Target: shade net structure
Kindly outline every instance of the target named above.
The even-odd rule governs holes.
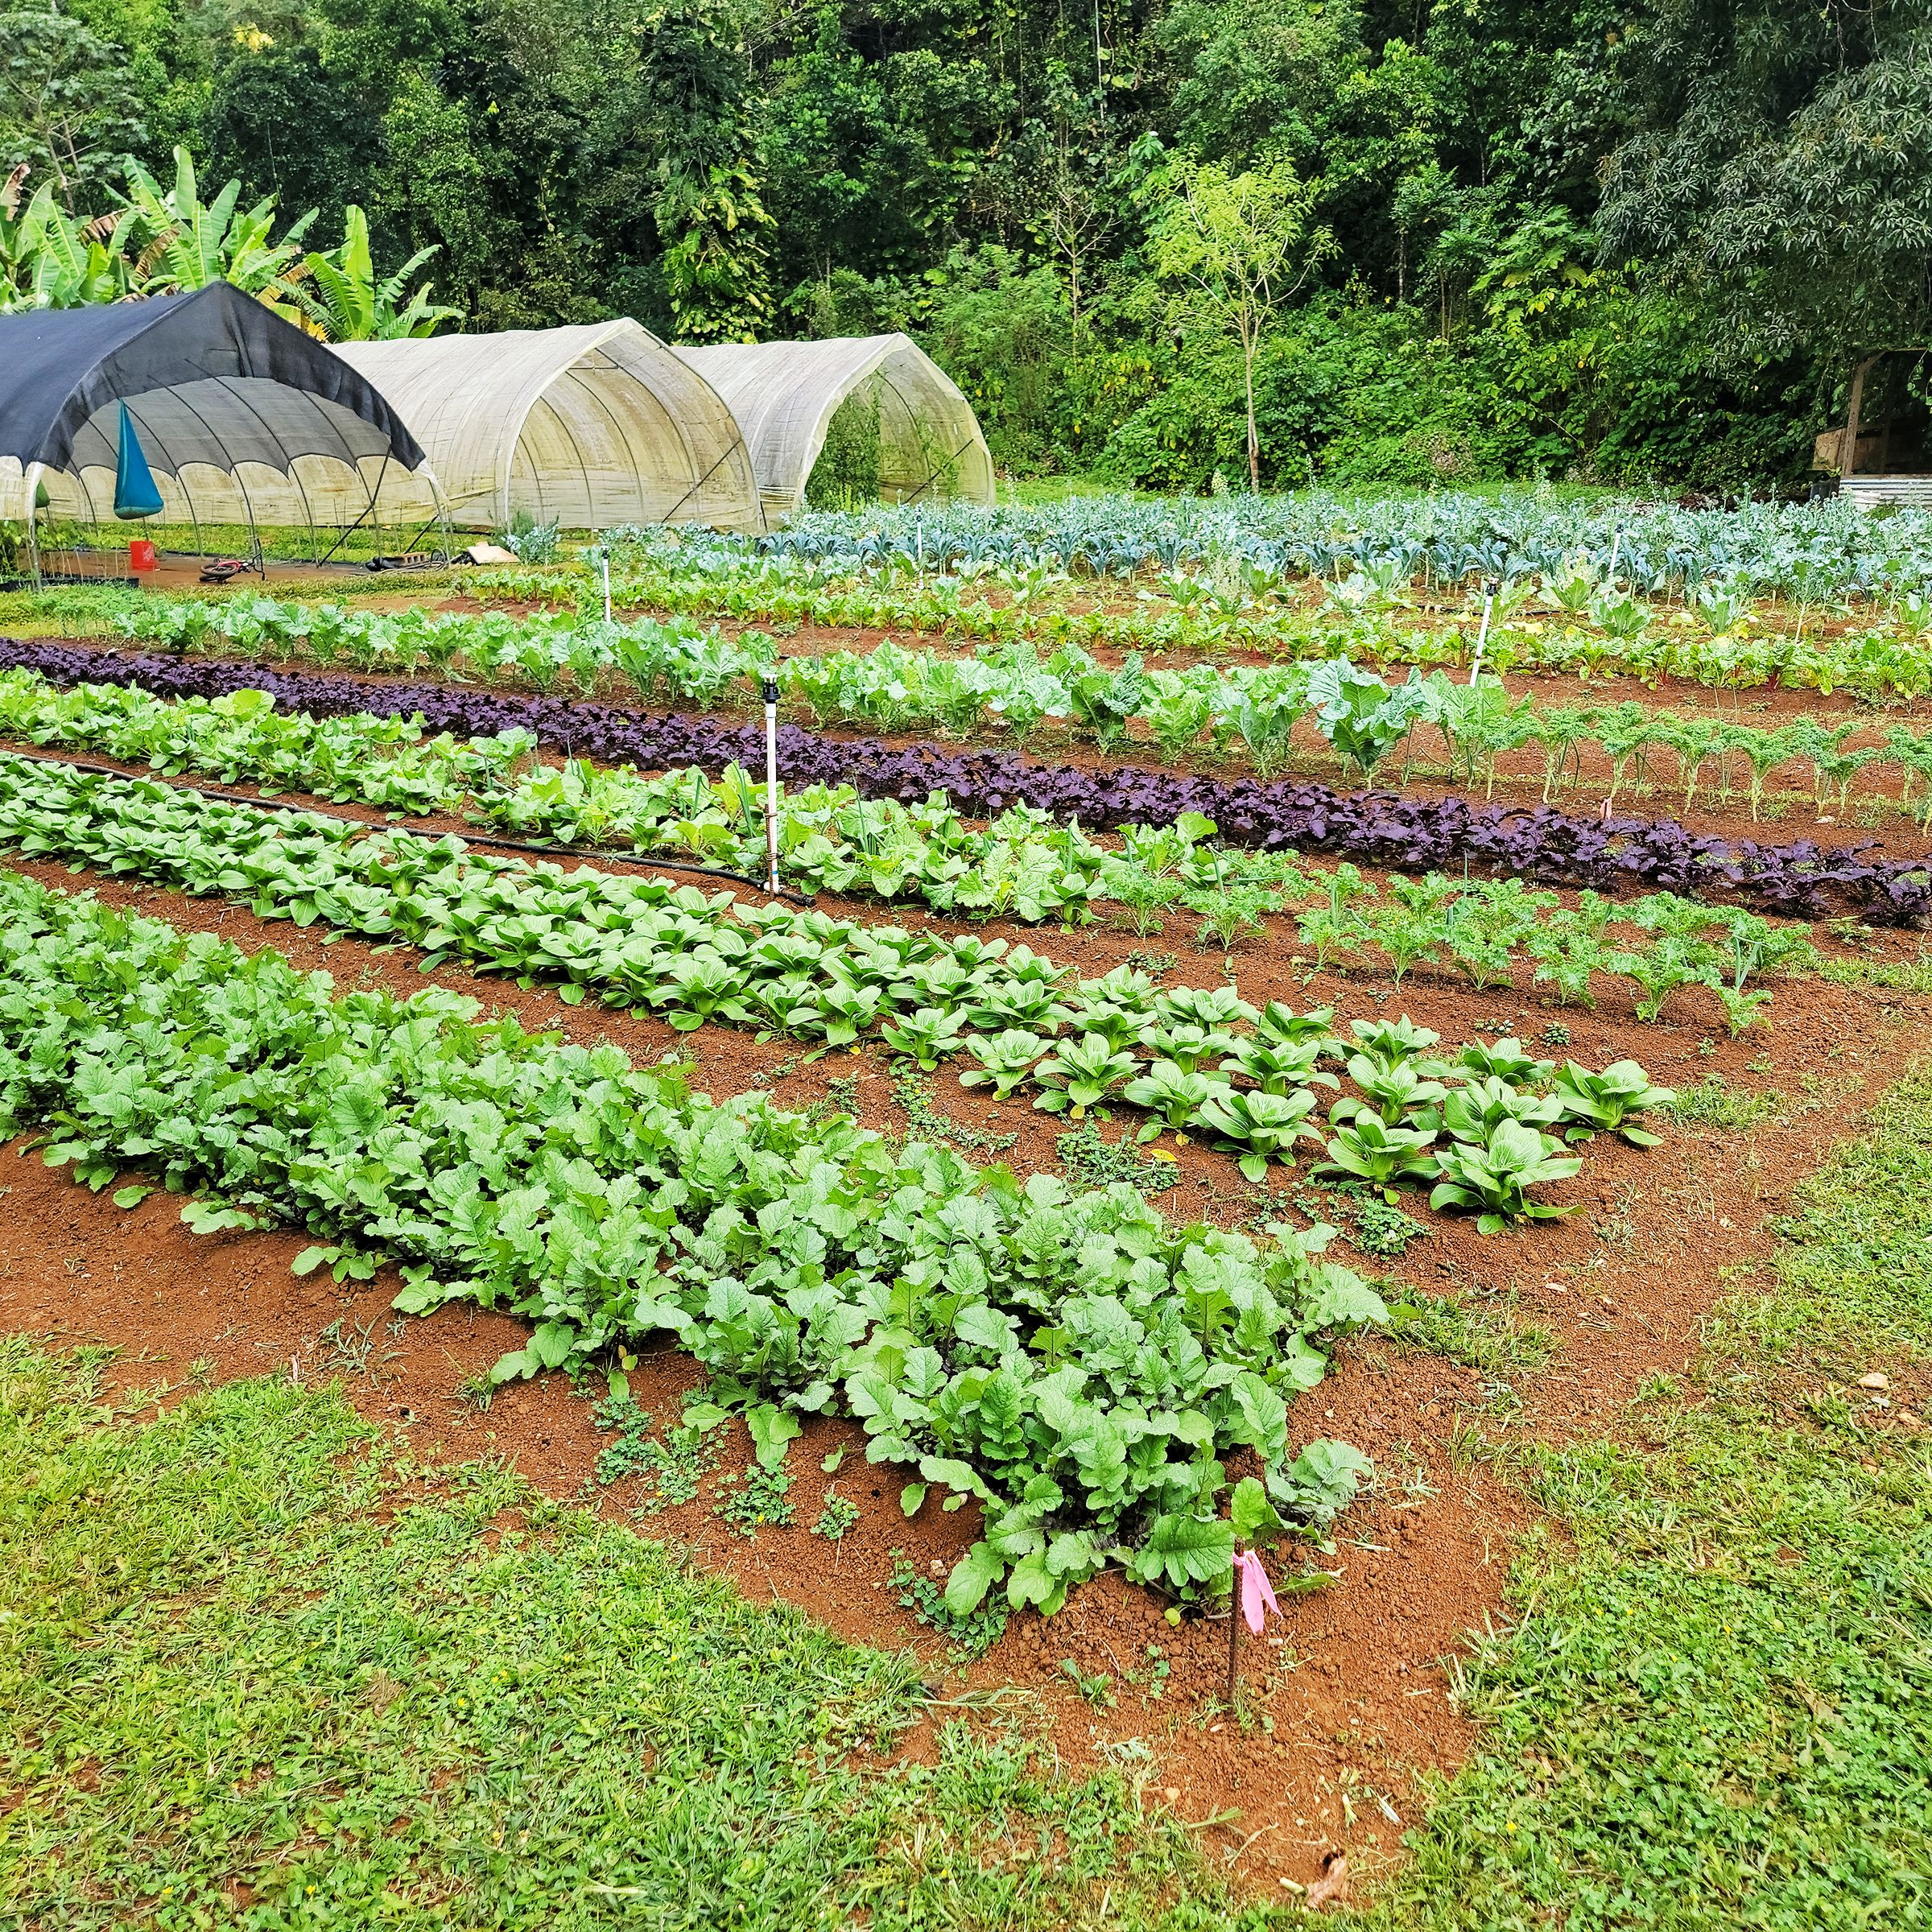
[[[341,345],[338,353],[390,399],[427,449],[455,521],[475,528],[506,528],[522,513],[537,523],[597,530],[621,524],[691,522],[741,531],[763,527],[750,457],[736,420],[706,380],[634,320],[594,325]]]
[[[767,521],[782,521],[804,506],[807,485],[841,404],[876,406],[878,495],[891,502],[956,498],[989,504],[994,501],[993,465],[976,415],[961,391],[908,336],[896,333],[874,336],[680,347],[676,353],[708,381],[731,408],[749,447]]]
[[[94,526],[113,520],[122,445],[122,404],[160,496],[163,518],[194,527],[266,524],[350,526],[378,513],[388,489],[394,515],[405,514],[399,497],[427,499],[434,516],[436,488],[420,445],[376,387],[328,349],[225,282],[189,294],[128,303],[0,316],[0,519],[26,523],[39,562],[38,502],[50,518]]]

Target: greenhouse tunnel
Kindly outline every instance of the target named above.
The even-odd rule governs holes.
[[[902,333],[808,341],[680,346],[675,353],[705,378],[733,412],[749,448],[766,520],[775,524],[796,514],[806,504],[807,485],[842,405],[865,402],[876,407],[877,494],[886,501],[961,500],[990,505],[994,500],[993,464],[976,417],[967,398],[933,360]]]
[[[730,411],[704,378],[634,320],[622,319],[593,325],[339,345],[337,353],[388,396],[428,453],[455,522],[480,530],[509,528],[520,515],[536,524],[594,531],[620,525],[690,522],[737,531],[762,528],[758,493],[746,444]]]
[[[403,514],[402,495],[436,513],[436,487],[419,444],[376,386],[326,347],[224,281],[190,294],[66,310],[39,310],[0,317],[0,517],[37,531],[36,502],[52,515],[96,526],[114,521],[121,407],[124,403],[170,522],[202,525],[353,525],[384,506]]]

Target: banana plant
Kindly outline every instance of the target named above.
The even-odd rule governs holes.
[[[311,209],[289,228],[279,242],[270,239],[276,216],[274,196],[266,196],[246,209],[238,208],[241,181],[231,179],[211,202],[203,203],[189,151],[179,145],[174,149],[175,179],[166,189],[138,162],[127,168],[128,246],[134,252],[136,279],[147,295],[192,291],[225,279],[259,299],[284,320],[300,326],[306,319],[296,294],[297,285],[308,274],[300,241],[318,211]]]
[[[68,216],[57,203],[52,181],[43,182],[21,208],[19,205],[20,188],[27,171],[23,166],[0,190],[0,312],[72,308],[120,300],[131,292],[134,268],[122,246],[126,216],[79,221]]]
[[[345,236],[339,248],[325,253],[310,250],[304,258],[308,281],[295,291],[297,303],[316,331],[328,341],[385,340],[427,336],[444,322],[458,319],[460,310],[432,303],[428,284],[411,291],[411,279],[438,250],[438,244],[420,250],[393,275],[378,278],[373,264],[367,218],[361,207],[351,203],[344,210]]]
[[[1520,1120],[1505,1117],[1496,1123],[1485,1142],[1472,1145],[1455,1141],[1434,1157],[1443,1178],[1430,1192],[1431,1209],[1459,1207],[1479,1210],[1478,1232],[1490,1235],[1520,1220],[1556,1218],[1573,1212],[1575,1203],[1562,1206],[1529,1200],[1526,1189],[1571,1177],[1581,1169],[1581,1159],[1558,1153],[1562,1143]]]

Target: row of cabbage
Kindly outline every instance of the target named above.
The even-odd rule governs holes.
[[[1003,1580],[1009,1601],[1053,1612],[1078,1583],[1112,1564],[1174,1595],[1225,1594],[1236,1539],[1327,1524],[1368,1468],[1348,1445],[1322,1439],[1292,1451],[1290,1405],[1323,1379],[1326,1334],[1385,1319],[1383,1304],[1352,1273],[1318,1259],[1331,1230],[1276,1228],[1269,1241],[1173,1224],[1124,1184],[1096,1191],[972,1168],[943,1147],[892,1142],[842,1116],[784,1113],[756,1095],[714,1104],[671,1068],[638,1069],[610,1045],[584,1046],[480,1018],[477,1003],[431,989],[405,1002],[377,990],[337,996],[328,976],[1,875],[0,1132],[40,1128],[47,1159],[104,1188],[130,1162],[197,1199],[183,1216],[198,1231],[286,1224],[315,1237],[296,1265],[368,1275],[383,1261],[401,1264],[406,1312],[464,1301],[525,1317],[530,1340],[497,1367],[502,1377],[568,1365],[669,1334],[702,1362],[772,1463],[811,1414],[859,1418],[872,1461],[982,1507],[982,1530],[949,1579],[948,1600],[964,1612]],[[1252,1451],[1262,1472],[1229,1489],[1224,1459]]]
[[[860,565],[895,559],[915,569],[1046,564],[1090,576],[1121,578],[1191,564],[1249,565],[1275,577],[1334,576],[1353,567],[1382,565],[1440,583],[1556,573],[1576,559],[1657,592],[1727,577],[1765,592],[1802,595],[1809,586],[1861,596],[1932,588],[1932,516],[1914,510],[1874,518],[1840,497],[1802,503],[1749,503],[1732,510],[1569,496],[1544,491],[1358,495],[1313,490],[1274,496],[1181,498],[1091,496],[1030,506],[913,505],[803,515],[780,530],[752,538],[680,530],[684,548],[722,555],[775,555]],[[655,547],[661,533],[630,529],[606,533],[613,543]]]
[[[1120,1101],[1146,1113],[1149,1129],[1197,1134],[1228,1149],[1253,1179],[1313,1139],[1343,1174],[1376,1158],[1374,1137],[1349,1096],[1327,1108],[1328,1136],[1315,1123],[1320,1060],[1336,1051],[1327,1012],[1302,1016],[1274,1002],[1257,1010],[1231,985],[1169,988],[1128,965],[1084,980],[1050,957],[997,940],[860,923],[773,904],[747,906],[664,881],[489,857],[442,840],[212,800],[148,781],[122,779],[0,754],[0,844],[245,903],[255,912],[421,947],[426,969],[446,959],[524,980],[562,980],[564,997],[650,1008],[683,1032],[715,1022],[838,1047],[873,1038],[925,1068],[964,1063],[964,1081],[1076,1119]],[[1484,1216],[1528,1215],[1527,1187],[1571,1171],[1542,1166],[1560,1148],[1506,1113],[1484,1118],[1476,1141],[1451,1127],[1464,1186],[1488,1162]],[[1639,1068],[1627,1061],[1600,1073],[1567,1070],[1580,1104],[1614,1111],[1575,1116],[1578,1126],[1622,1125],[1626,1109],[1656,1102]],[[1385,1126],[1387,1100],[1361,1089]]]
[[[1811,956],[1806,933],[1742,910],[1656,894],[1624,908],[1588,893],[1573,910],[1516,879],[1396,878],[1380,891],[1353,866],[1306,871],[1290,854],[1218,848],[1212,822],[1192,814],[1166,828],[1129,827],[1112,848],[1034,808],[1013,808],[983,832],[964,824],[940,792],[914,807],[819,785],[780,796],[782,876],[793,886],[918,899],[942,913],[1071,923],[1091,919],[1097,903],[1150,937],[1171,907],[1197,916],[1199,940],[1231,945],[1269,916],[1297,907],[1297,935],[1314,964],[1393,969],[1397,983],[1418,966],[1458,970],[1477,986],[1507,985],[1524,959],[1568,1001],[1594,1002],[1594,985],[1622,979],[1637,991],[1639,1017],[1653,1020],[1680,986],[1706,986],[1740,1029],[1769,998],[1765,976]],[[568,842],[613,840],[743,871],[763,865],[765,795],[736,767],[715,782],[692,769],[651,777],[569,761],[559,767],[534,763],[530,733],[426,741],[415,724],[362,714],[321,719],[283,712],[259,690],[165,701],[134,687],[81,685],[62,691],[27,671],[0,673],[0,734],[147,763],[156,770],[290,789],[412,813],[460,812],[484,824]]]
[[[867,799],[913,802],[941,791],[969,818],[995,819],[1022,803],[1066,825],[1181,827],[1191,814],[1218,824],[1221,844],[1264,852],[1319,852],[1417,874],[1442,869],[1610,892],[1636,887],[1722,898],[1789,918],[1855,913],[1878,923],[1913,926],[1932,915],[1932,881],[1922,864],[1872,853],[1865,844],[1823,848],[1810,840],[1743,843],[1695,834],[1676,819],[1567,815],[1553,805],[1495,804],[1457,794],[1426,797],[1373,791],[1344,794],[1315,781],[1223,778],[1137,765],[1104,766],[1029,761],[1007,749],[952,749],[929,741],[902,744],[819,735],[787,722],[776,733],[779,771],[802,785],[848,786]],[[68,686],[91,683],[137,687],[168,697],[225,697],[258,687],[291,710],[331,718],[360,709],[472,737],[526,732],[550,750],[659,773],[693,769],[714,774],[764,759],[767,745],[759,724],[489,689],[448,679],[407,682],[270,667],[221,656],[122,653],[53,642],[0,640],[0,663]]]
[[[382,613],[255,597],[213,605],[191,599],[142,607],[123,620],[124,634],[177,648],[226,646],[372,669],[510,671],[547,693],[568,679],[588,694],[613,672],[629,681],[639,699],[713,704],[748,700],[765,676],[817,721],[970,734],[994,723],[1022,745],[1047,723],[1080,730],[1105,749],[1118,745],[1131,725],[1173,762],[1207,754],[1222,762],[1238,748],[1264,777],[1315,743],[1326,745],[1344,772],[1372,778],[1393,755],[1433,753],[1471,782],[1493,787],[1498,755],[1534,745],[1544,753],[1544,800],[1566,774],[1580,779],[1583,749],[1599,749],[1610,766],[1612,801],[1629,771],[1640,787],[1653,774],[1658,750],[1674,752],[1687,807],[1706,778],[1728,799],[1745,769],[1754,816],[1769,775],[1793,761],[1810,765],[1813,791],[1822,803],[1875,761],[1893,763],[1913,782],[1932,771],[1932,736],[1894,727],[1882,747],[1849,745],[1861,724],[1802,720],[1780,729],[1660,712],[1632,701],[1613,706],[1550,706],[1510,696],[1499,678],[1451,679],[1439,671],[1394,683],[1344,658],[1269,666],[1148,670],[1138,658],[1108,670],[1080,646],[1064,646],[1044,658],[1027,642],[959,657],[885,642],[872,650],[782,658],[762,633],[731,640],[682,620],[630,621]]]

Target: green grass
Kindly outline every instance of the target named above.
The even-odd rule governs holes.
[[[543,1505],[503,1470],[477,1465],[422,1479],[330,1391],[258,1381],[195,1394],[160,1418],[138,1421],[97,1398],[94,1358],[50,1359],[18,1338],[0,1342],[0,1924],[39,1927],[575,1927],[1062,1926],[1219,1927],[1235,1922],[1176,1827],[1145,1821],[1117,1778],[1056,1779],[1038,1755],[1002,1729],[951,1724],[927,1765],[894,1765],[895,1740],[925,1708],[916,1661],[842,1645],[797,1612],[754,1606],[668,1550],[572,1507]]]
[[[1824,960],[1818,968],[1819,976],[1836,985],[1871,986],[1922,993],[1932,991],[1932,958],[1927,956],[1922,944],[1921,954],[1915,960],[1893,960],[1858,956]]]
[[[1785,1096],[1773,1088],[1751,1092],[1731,1087],[1721,1075],[1712,1073],[1699,1084],[1678,1089],[1675,1100],[1663,1110],[1671,1121],[1686,1125],[1711,1127],[1725,1133],[1741,1133],[1767,1119],[1776,1117],[1787,1104]]]
[[[1391,1335],[1403,1348],[1457,1362],[1500,1381],[1546,1370],[1560,1353],[1560,1340],[1546,1324],[1518,1320],[1517,1297],[1514,1292],[1481,1302],[1464,1298],[1437,1297],[1404,1289],[1399,1282],[1385,1281],[1379,1284],[1391,1310]]]
[[[19,1341],[0,1344],[0,1924],[72,1927],[545,1926],[1215,1927],[1244,1923],[1176,1830],[1143,1819],[1118,1781],[1067,1781],[996,1725],[949,1726],[930,1765],[895,1765],[895,1740],[923,1709],[913,1663],[842,1645],[793,1612],[754,1607],[663,1547],[532,1495],[488,1466],[438,1473],[429,1488],[332,1393],[260,1381],[195,1394],[164,1417],[141,1422],[98,1401],[87,1356],[52,1361]],[[1361,1923],[1377,1932],[1905,1927],[1932,1924],[1932,1449],[1880,1428],[1857,1376],[1932,1352],[1932,1080],[1901,1087],[1802,1192],[1776,1263],[1719,1311],[1690,1373],[1650,1379],[1608,1440],[1511,1455],[1548,1519],[1517,1547],[1510,1615],[1454,1669],[1479,1742],[1460,1773],[1431,1786],[1428,1817]],[[1432,1302],[1409,1343],[1534,1373],[1544,1337]]]
[[[1856,1375],[1932,1349],[1932,1083],[1917,1080],[1893,1094],[1869,1127],[1806,1186],[1774,1271],[1719,1311],[1696,1371],[1678,1387],[1660,1377],[1632,1406],[1619,1440],[1542,1453],[1532,1467],[1531,1489],[1551,1519],[1520,1549],[1513,1579],[1516,1623],[1460,1667],[1468,1708],[1486,1726],[1477,1756],[1438,1794],[1428,1824],[1368,1922],[1389,1928],[1791,1928],[1922,1926],[1932,1922],[1932,1450],[1877,1430]]]

